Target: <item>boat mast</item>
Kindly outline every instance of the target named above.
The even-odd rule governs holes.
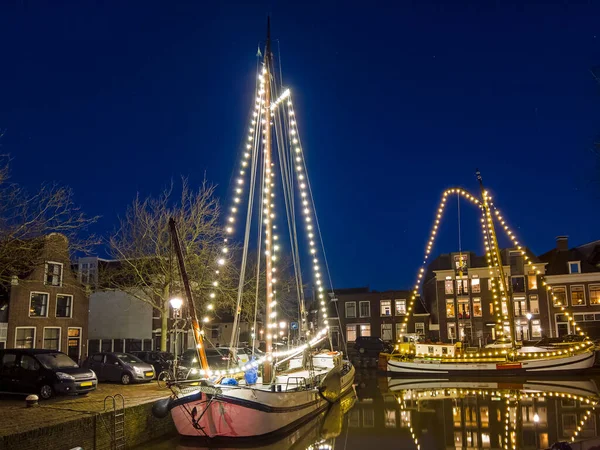
[[[264,133],[265,137],[264,146],[264,195],[267,200],[264,204],[266,221],[264,225],[265,233],[266,277],[266,304],[265,313],[266,335],[266,357],[263,368],[263,384],[270,384],[272,379],[272,366],[271,361],[273,329],[272,330],[271,317],[273,308],[271,303],[274,301],[272,279],[272,227],[270,215],[271,215],[271,195],[269,195],[271,190],[272,168],[271,155],[272,149],[271,120],[271,66],[272,58],[270,36],[270,17],[267,18],[267,35],[264,61],[265,93],[264,116]]]
[[[506,300],[507,314],[510,330],[510,335],[508,339],[504,335],[503,341],[509,340],[513,349],[515,349],[515,326],[513,314],[513,308],[514,306],[511,298],[512,296],[506,281],[500,250],[499,248],[492,215],[489,208],[488,197],[483,185],[481,173],[477,169],[476,174],[480,187],[483,207],[488,223],[489,232],[492,243],[492,247],[491,251],[495,254],[498,265],[501,286],[503,291],[499,294],[504,294]],[[503,300],[501,296],[501,305],[502,307]]]
[[[203,343],[203,339],[202,328],[198,320],[187,273],[185,267],[183,255],[176,226],[175,220],[171,217],[169,220],[169,227],[173,241],[181,275],[185,291],[187,303],[188,314],[192,322],[192,327],[196,344],[196,348],[199,360],[204,373],[208,375],[209,368]]]

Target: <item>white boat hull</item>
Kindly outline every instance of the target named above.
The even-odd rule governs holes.
[[[443,375],[490,376],[515,376],[535,373],[548,375],[578,372],[591,368],[594,364],[596,352],[588,351],[574,355],[557,358],[543,358],[522,360],[516,363],[464,361],[450,362],[444,362],[422,358],[417,358],[410,360],[397,360],[392,357],[387,361],[387,372],[392,373],[412,374]]]
[[[222,393],[214,396],[198,392],[186,395],[174,400],[171,413],[175,425],[180,435],[190,437],[214,439],[219,438],[224,439],[269,438],[288,432],[327,409],[331,403],[317,388],[276,392],[264,389],[242,386],[218,386]],[[353,388],[354,368],[350,367],[348,372],[340,376],[340,385],[339,398]]]

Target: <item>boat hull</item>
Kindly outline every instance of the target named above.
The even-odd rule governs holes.
[[[445,362],[421,359],[409,360],[397,360],[392,357],[387,361],[387,372],[394,374],[417,374],[430,376],[449,375],[486,376],[495,376],[499,377],[510,376],[522,376],[528,374],[536,374],[546,376],[560,374],[581,372],[590,368],[594,365],[595,357],[595,351],[586,352],[560,358],[536,359],[519,361],[518,363],[461,361],[457,362]]]
[[[248,387],[232,387],[220,386],[222,393],[214,396],[201,393],[197,393],[175,399],[170,412],[179,434],[188,437],[211,439],[237,440],[252,439],[270,439],[288,432],[326,410],[331,403],[317,388],[284,392],[276,392]],[[338,399],[353,388],[354,369],[352,366],[349,372],[341,376],[341,388]],[[196,408],[196,421],[192,420],[191,412]]]

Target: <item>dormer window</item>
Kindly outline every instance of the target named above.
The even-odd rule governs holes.
[[[581,261],[569,261],[568,263],[569,273],[572,274],[577,274],[581,273],[580,262]]]

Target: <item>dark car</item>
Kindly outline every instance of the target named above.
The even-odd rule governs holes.
[[[64,353],[53,350],[31,349],[6,349],[0,351],[0,391],[13,393],[32,394],[37,394],[43,399],[47,399],[56,394],[85,394],[96,389],[97,385],[97,377],[93,370],[82,368]]]
[[[389,352],[394,348],[391,344],[384,342],[381,338],[375,337],[365,336],[361,336],[356,339],[354,347],[358,352],[362,354],[366,353],[371,354],[378,354],[382,352]]]
[[[153,366],[156,375],[157,375],[164,371],[169,371],[170,367],[174,360],[174,355],[168,352],[156,351],[136,351],[128,353],[135,356],[144,362],[149,364]]]
[[[102,352],[91,355],[87,358],[83,365],[95,371],[99,381],[115,381],[120,382],[125,385],[135,382],[151,381],[155,376],[155,372],[153,366],[130,354],[119,352]]]

